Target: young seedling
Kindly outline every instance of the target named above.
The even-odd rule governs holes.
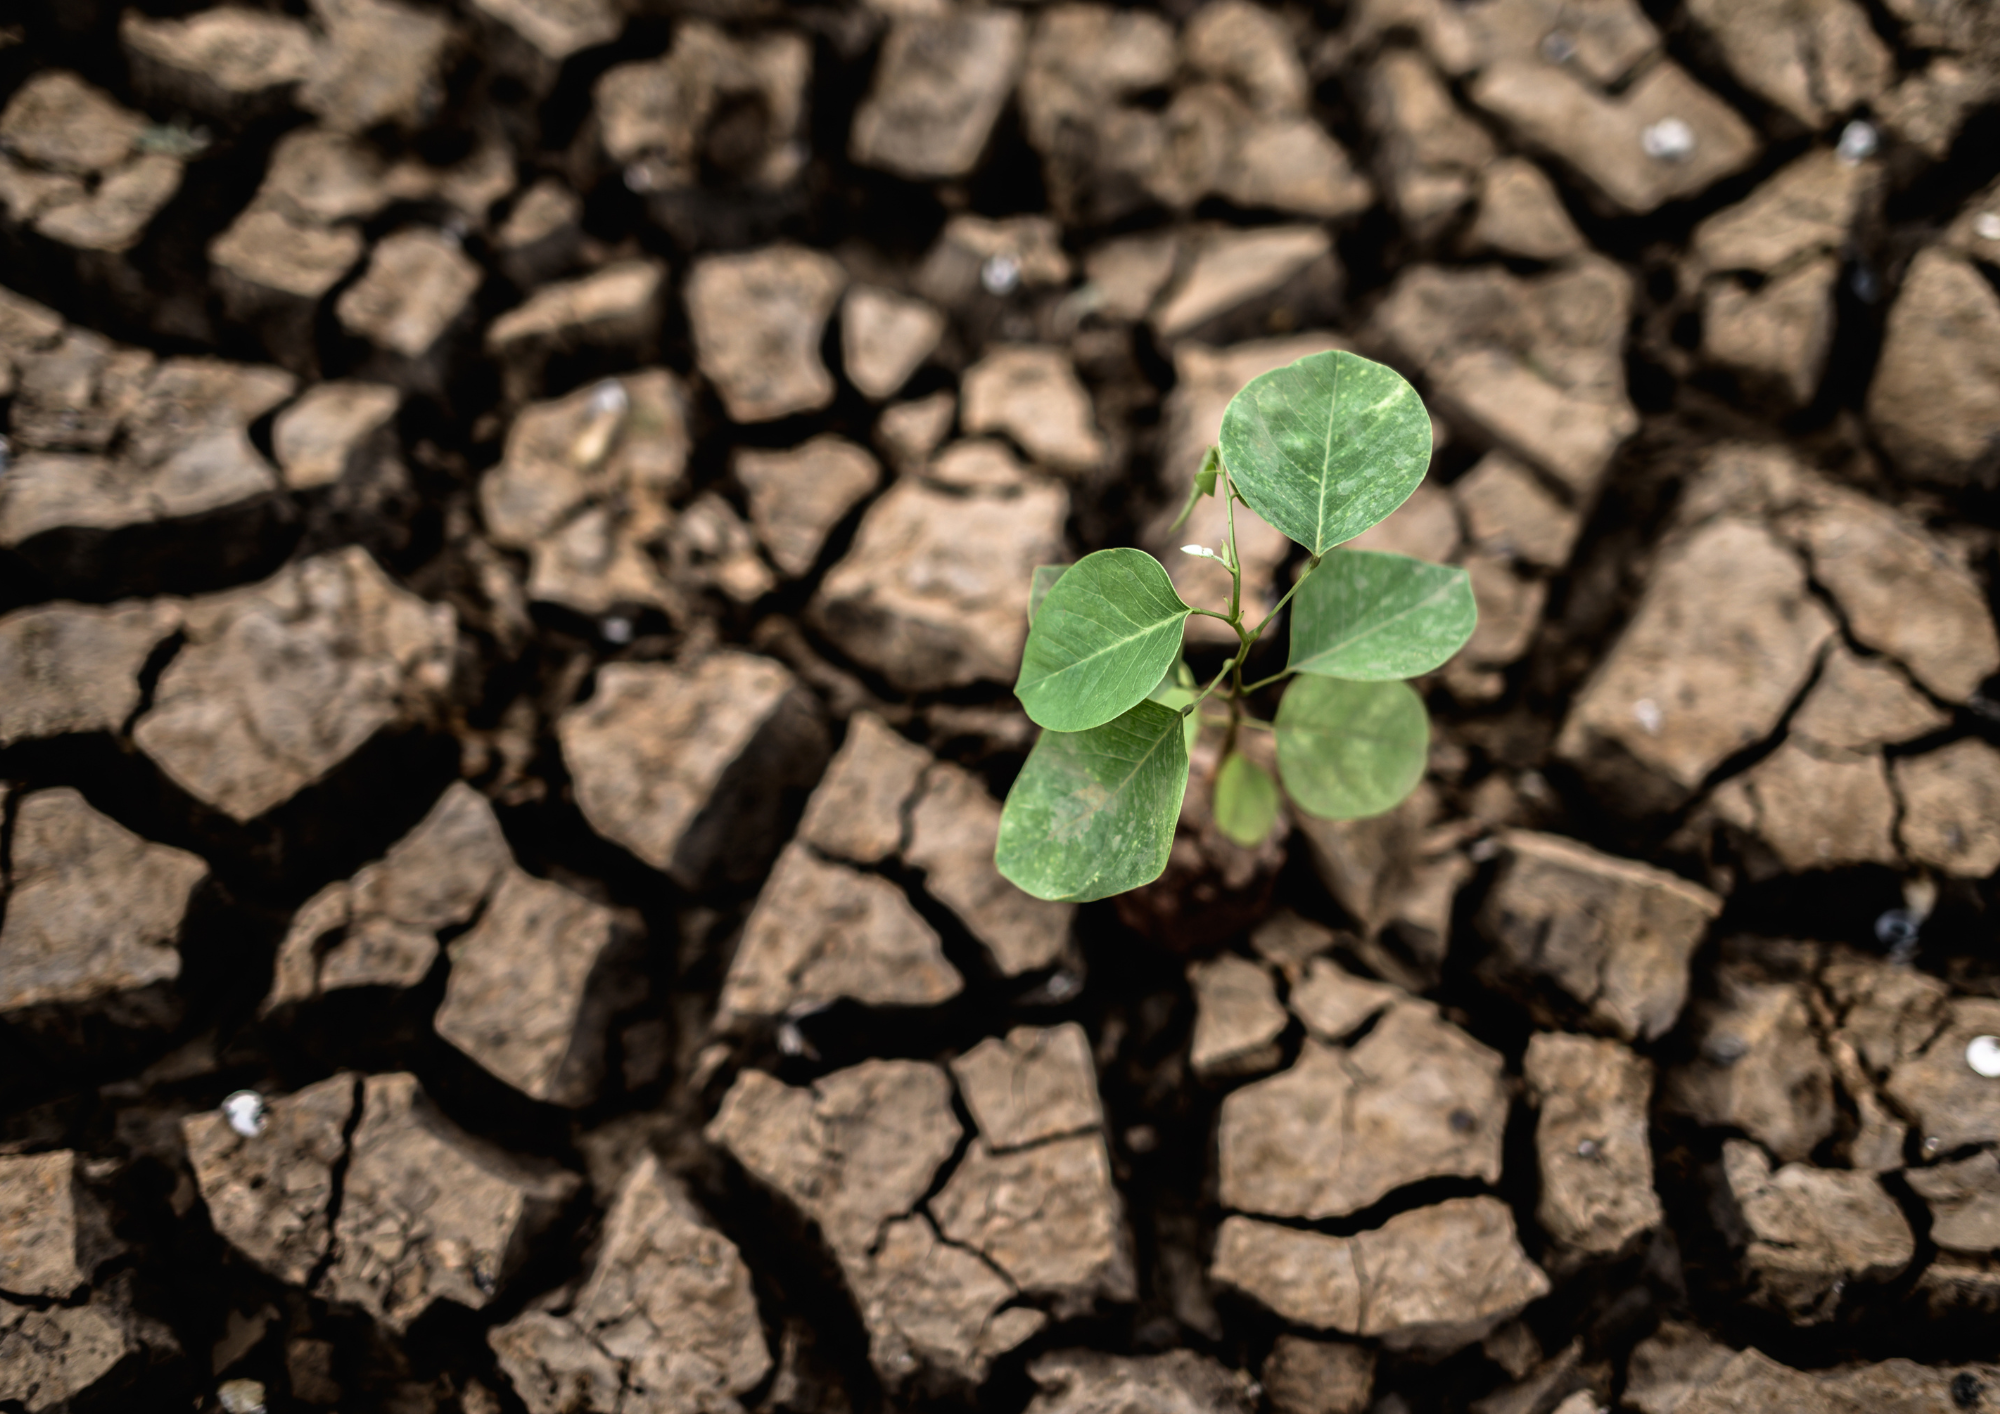
[[[1190,544],[1182,552],[1218,560],[1232,577],[1227,610],[1186,604],[1157,559],[1137,549],[1115,548],[1035,572],[1029,609],[1031,624],[1015,693],[1043,730],[1004,806],[996,852],[1000,872],[1024,890],[1044,899],[1086,901],[1140,887],[1163,873],[1187,786],[1192,748],[1205,725],[1223,731],[1212,814],[1227,837],[1250,846],[1269,834],[1280,806],[1280,784],[1237,746],[1244,729],[1274,730],[1278,773],[1295,808],[1327,820],[1359,818],[1390,810],[1419,783],[1427,758],[1430,722],[1421,698],[1404,680],[1438,668],[1469,639],[1477,620],[1466,571],[1396,554],[1338,548],[1391,514],[1420,484],[1431,457],[1431,423],[1415,389],[1384,365],[1342,351],[1316,354],[1250,381],[1225,409],[1220,445],[1205,456],[1178,526],[1205,495],[1224,498],[1229,536],[1219,550]],[[1233,518],[1241,503],[1303,547],[1308,557],[1291,590],[1254,626],[1246,622]],[[1234,631],[1239,645],[1210,682],[1200,686],[1181,657],[1185,625],[1193,614],[1220,619]],[[1281,673],[1246,684],[1243,668],[1255,643],[1290,603],[1290,658]],[[1288,679],[1272,723],[1249,715],[1251,695]],[[1204,711],[1213,697],[1227,713]]]

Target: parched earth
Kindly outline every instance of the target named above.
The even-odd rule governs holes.
[[[1173,0],[1158,7],[919,0],[335,0],[219,6],[32,0],[0,18],[0,1408],[550,1414],[981,1409],[1005,1414],[1940,1413],[2000,1404],[2000,971],[1994,947],[2000,844],[2000,13],[1982,0]],[[1227,844],[1205,814],[1206,743],[1167,876],[1128,898],[1075,908],[1020,895],[991,866],[1000,801],[1032,738],[1010,695],[1032,567],[1119,543],[1163,553],[1186,597],[1212,602],[1217,573],[1166,527],[1232,392],[1252,375],[1329,346],[1388,360],[1425,391],[1440,449],[1425,487],[1364,541],[1465,565],[1482,607],[1479,634],[1424,690],[1438,724],[1426,782],[1390,817],[1342,825],[1287,819],[1255,850]],[[1269,603],[1298,568],[1289,543],[1239,514],[1250,598]]]

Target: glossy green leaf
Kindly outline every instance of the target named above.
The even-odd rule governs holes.
[[[1291,604],[1291,671],[1366,681],[1398,680],[1429,672],[1444,663],[1467,642],[1477,623],[1477,609],[1466,570],[1387,552],[1337,549],[1308,574]]]
[[[1275,723],[1279,769],[1287,792],[1298,806],[1311,815],[1334,820],[1368,817],[1391,809],[1413,790],[1426,770],[1430,721],[1421,698],[1403,682],[1356,682],[1317,676],[1301,676],[1291,682],[1280,704]]]
[[[1247,848],[1260,844],[1269,834],[1276,819],[1279,802],[1278,785],[1263,767],[1238,752],[1231,752],[1218,771],[1214,784],[1213,814],[1218,827],[1229,840]]]
[[[1028,611],[1028,618],[1031,625],[1048,593],[1070,565],[1037,565],[1032,573]]]
[[[1314,554],[1323,554],[1383,520],[1412,493],[1425,474],[1431,455],[1431,423],[1418,394],[1401,376],[1385,366],[1342,350],[1311,355],[1252,380],[1232,398],[1224,414],[1221,445],[1224,464],[1246,503],[1264,519]]]
[[[1002,812],[995,858],[1000,872],[1024,891],[1044,899],[1082,902],[1110,896],[1149,883],[1165,870],[1187,782],[1189,763],[1180,713],[1144,699],[1110,723],[1079,733],[1043,731],[1011,790]]]
[[[1015,691],[1031,719],[1044,728],[1060,732],[1082,732],[1112,720],[1146,698],[1178,658],[1189,607],[1177,596],[1164,566],[1142,550],[1119,548],[1095,552],[1069,568],[1056,582],[1034,614]]]

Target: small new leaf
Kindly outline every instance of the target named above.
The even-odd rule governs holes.
[[[1219,452],[1215,446],[1209,446],[1192,484],[1189,496],[1182,511],[1168,529],[1169,534],[1179,529],[1190,517],[1199,499],[1213,494],[1219,465]]]
[[[1147,884],[1164,872],[1187,783],[1189,764],[1181,713],[1144,699],[1113,721],[1076,734],[1045,730],[1031,752],[1003,807],[995,856],[1000,873],[1025,891],[1042,899],[1083,902],[1105,897]]]
[[[1256,847],[1268,836],[1276,819],[1279,802],[1278,785],[1262,767],[1239,752],[1230,752],[1214,779],[1213,812],[1218,829],[1231,841],[1246,848]]]
[[[1416,391],[1392,369],[1343,350],[1311,355],[1252,380],[1227,404],[1220,443],[1231,480],[1248,506],[1314,555],[1323,554],[1386,518],[1414,491],[1429,465],[1432,441],[1430,420]]]
[[[1275,724],[1279,770],[1292,801],[1309,814],[1331,820],[1363,818],[1391,809],[1413,790],[1422,777],[1427,761],[1430,722],[1421,698],[1404,682],[1358,682],[1304,675],[1292,682],[1279,706]]]
[[[1327,556],[1300,586],[1292,604],[1289,670],[1354,680],[1383,681],[1411,678],[1439,667],[1464,645],[1476,627],[1477,609],[1466,570],[1387,552],[1342,549]]]
[[[1142,550],[1119,548],[1095,552],[1067,569],[1051,588],[1033,617],[1015,690],[1029,717],[1044,729],[1075,733],[1105,724],[1145,699],[1171,668],[1180,651],[1184,624],[1191,611],[1175,592],[1164,566]]]

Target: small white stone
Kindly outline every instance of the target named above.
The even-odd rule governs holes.
[[[601,623],[600,632],[606,642],[615,645],[623,645],[631,642],[634,632],[632,622],[625,617],[608,617]]]
[[[636,194],[648,194],[662,189],[666,183],[666,175],[660,164],[650,159],[642,159],[627,166],[622,177],[628,189]]]
[[[985,261],[981,270],[982,285],[991,295],[1002,296],[1010,294],[1020,285],[1020,262],[1012,256],[1005,254],[995,254]]]
[[[2000,212],[1984,212],[1975,218],[1974,231],[1982,240],[2000,242]]]
[[[1576,54],[1576,43],[1565,31],[1555,30],[1546,35],[1541,45],[1541,51],[1545,58],[1554,63],[1565,63]]]
[[[221,1108],[231,1128],[242,1137],[255,1137],[262,1133],[267,1124],[266,1103],[256,1091],[240,1090],[224,1098]]]
[[[606,379],[595,386],[587,402],[585,421],[573,440],[569,452],[571,463],[581,469],[595,468],[609,452],[624,424],[631,401],[624,387],[617,379]]]
[[[1657,736],[1663,723],[1663,712],[1656,702],[1649,698],[1641,698],[1632,705],[1632,716],[1649,735]]]
[[[1975,1073],[1986,1078],[2000,1078],[2000,1038],[1992,1035],[1982,1035],[1974,1038],[1968,1045],[1966,1051],[1966,1062]]]
[[[1668,117],[1647,126],[1641,133],[1642,148],[1649,157],[1662,162],[1677,162],[1685,160],[1693,154],[1696,144],[1695,134],[1689,124],[1680,118]]]
[[[266,1414],[266,1391],[261,1382],[250,1379],[236,1379],[225,1382],[218,1387],[217,1394],[220,1405],[226,1414]]]
[[[1052,1001],[1058,1003],[1070,1000],[1082,990],[1082,979],[1074,973],[1066,970],[1059,970],[1050,976],[1042,989],[1043,993]]]
[[[1836,150],[1838,158],[1847,165],[1856,165],[1875,155],[1879,147],[1879,134],[1874,125],[1864,120],[1856,119],[1847,124],[1839,138]]]

